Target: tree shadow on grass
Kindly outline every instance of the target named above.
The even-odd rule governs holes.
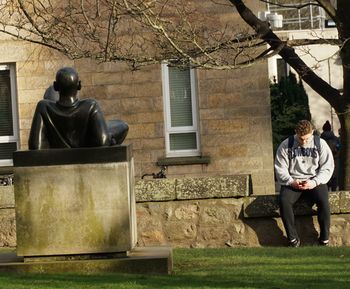
[[[149,289],[166,288],[235,288],[277,289],[280,288],[286,289],[291,288],[316,288],[320,289],[337,288],[348,288],[344,278],[335,279],[330,275],[318,276],[316,281],[317,272],[304,272],[301,278],[299,270],[292,271],[283,269],[268,273],[268,270],[250,270],[250,268],[243,265],[237,264],[240,268],[233,266],[230,268],[221,268],[222,273],[205,271],[200,268],[194,272],[178,272],[178,274],[169,276],[121,274],[110,274],[83,276],[79,275],[26,275],[18,276],[8,275],[7,278],[11,278],[11,284],[5,288],[11,289],[14,288],[34,288],[38,289],[51,288],[87,289],[120,288],[128,289],[145,288]],[[0,283],[2,279],[0,274]],[[263,266],[268,267],[268,265]]]
[[[123,274],[113,273],[86,275],[66,274],[32,274],[0,273],[0,288],[13,289],[49,289],[53,288],[86,289],[110,289],[114,288],[133,289],[145,288],[149,289],[168,288],[225,288],[240,289],[244,288],[257,289],[287,289],[304,288],[313,289],[348,288],[348,280],[350,280],[350,266],[348,260],[345,256],[350,256],[350,249],[346,247],[338,248],[305,247],[296,249],[292,248],[242,248],[198,249],[175,249],[174,254],[174,274],[170,275],[134,274]]]

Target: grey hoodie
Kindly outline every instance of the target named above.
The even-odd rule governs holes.
[[[320,139],[320,153],[318,150],[314,142],[314,137],[311,137],[309,141],[302,146],[299,143],[296,135],[294,135],[294,141],[292,151],[292,158],[288,159],[288,138],[281,143],[276,152],[275,165],[275,171],[278,182],[282,185],[290,185],[295,180],[306,180],[311,179],[315,181],[316,185],[325,184],[330,180],[334,169],[334,162],[332,153],[328,145],[325,140]]]

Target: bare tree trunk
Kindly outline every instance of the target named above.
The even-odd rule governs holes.
[[[350,45],[349,41],[350,33],[350,20],[349,22],[350,1],[346,0],[338,0],[337,3],[336,18],[338,22],[337,25],[339,37],[343,42],[343,44],[340,48],[340,56],[342,61],[343,71],[343,93],[340,105],[336,109],[341,126],[341,145],[339,166],[339,188],[345,190],[350,190],[350,144],[349,140],[350,134],[350,85],[349,81],[350,77]]]
[[[339,184],[339,189],[342,190],[350,190],[350,148],[348,140],[350,128],[350,114],[346,113],[344,114],[338,114],[338,117],[340,121],[341,126],[340,141],[341,143],[339,161],[339,171],[338,169],[339,174],[338,178]]]

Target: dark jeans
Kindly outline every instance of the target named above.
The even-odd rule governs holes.
[[[293,208],[293,206],[296,202],[302,195],[304,197],[313,204],[317,204],[317,211],[318,221],[320,228],[320,240],[329,240],[330,216],[329,195],[327,185],[323,184],[318,186],[311,190],[301,190],[295,189],[289,186],[281,186],[279,201],[281,217],[289,240],[292,240],[299,237],[298,236],[295,225],[295,218]]]

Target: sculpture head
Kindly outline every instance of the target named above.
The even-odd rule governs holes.
[[[70,67],[65,67],[60,69],[59,69],[56,74],[56,79],[53,84],[54,90],[58,91],[61,95],[68,95],[66,96],[76,95],[77,91],[81,89],[81,82],[79,79],[78,73],[77,72],[74,68]]]

